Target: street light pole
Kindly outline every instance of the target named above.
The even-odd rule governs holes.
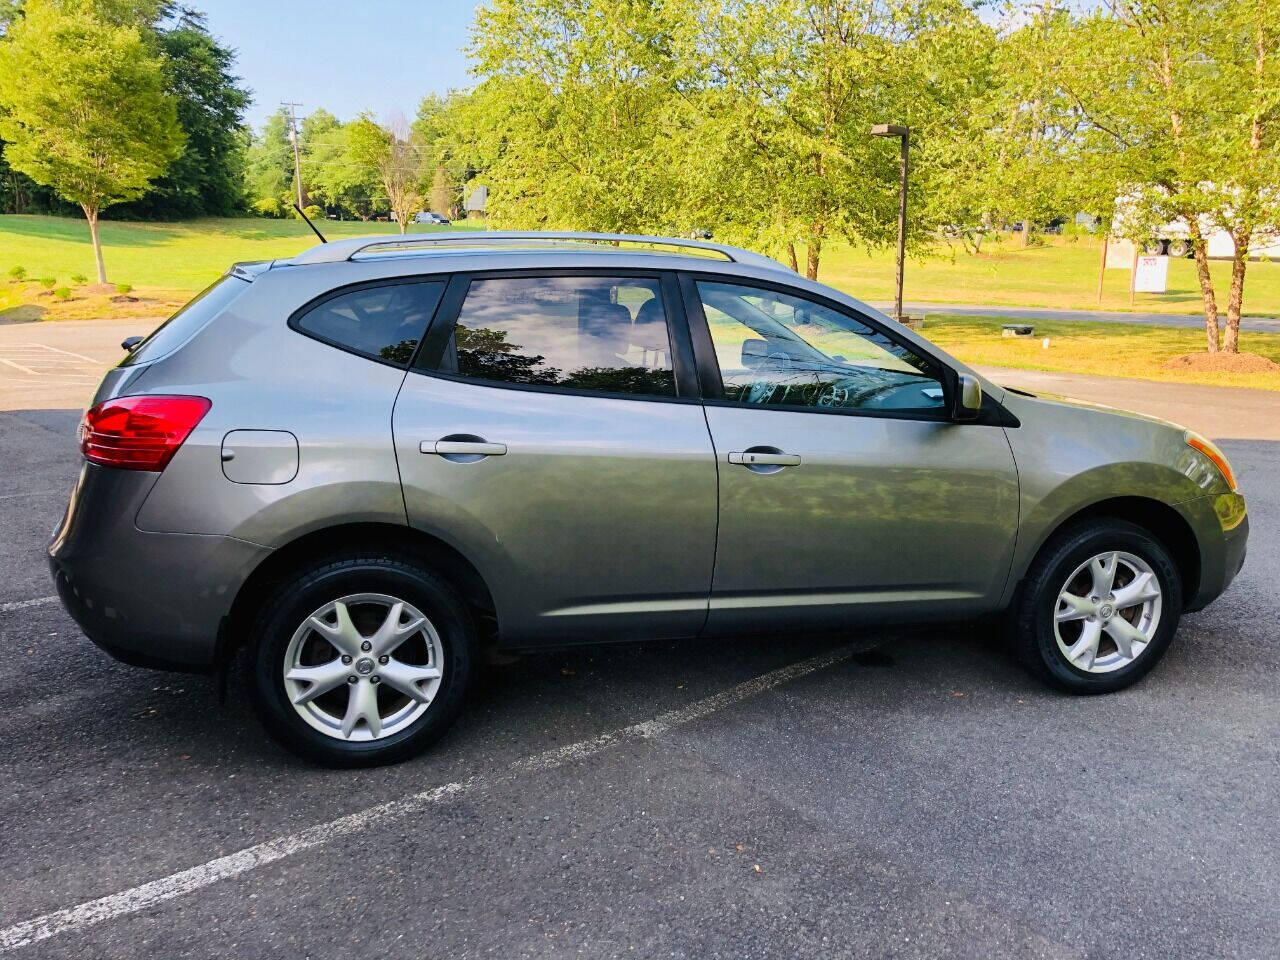
[[[870,133],[874,136],[899,138],[901,147],[900,160],[900,189],[898,219],[898,241],[896,267],[896,294],[894,319],[901,323],[903,319],[903,294],[909,159],[909,143],[910,131],[908,126],[895,124],[877,124],[872,127]]]

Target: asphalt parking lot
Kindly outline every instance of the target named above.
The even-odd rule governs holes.
[[[459,725],[428,755],[395,767],[351,773],[309,768],[266,739],[234,681],[222,706],[209,679],[128,669],[97,651],[54,602],[41,552],[79,466],[73,436],[79,410],[124,330],[67,330],[57,343],[24,330],[4,329],[0,357],[36,373],[0,369],[0,724],[0,951],[23,957],[836,957],[1271,958],[1280,954],[1280,555],[1280,401],[1223,441],[1251,503],[1249,562],[1227,595],[1186,620],[1165,662],[1129,692],[1088,700],[1052,694],[1014,666],[982,629],[824,639],[790,637],[608,647],[527,658],[491,669]],[[45,362],[39,342],[81,355]]]

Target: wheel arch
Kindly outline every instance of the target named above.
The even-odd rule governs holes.
[[[482,574],[468,558],[442,539],[412,528],[388,523],[358,522],[326,527],[308,532],[277,548],[259,563],[239,589],[227,616],[223,656],[227,657],[244,644],[251,624],[271,590],[297,570],[324,558],[365,550],[394,554],[422,563],[449,581],[473,613],[478,635],[486,645],[493,643],[498,635],[498,613],[492,593]]]
[[[1061,518],[1044,535],[1029,553],[1016,581],[1019,587],[1031,566],[1047,544],[1066,528],[1082,521],[1104,517],[1113,517],[1141,526],[1168,549],[1178,570],[1181,580],[1183,597],[1188,599],[1197,595],[1201,577],[1201,559],[1199,546],[1191,525],[1177,509],[1160,500],[1139,496],[1115,496],[1090,503]]]

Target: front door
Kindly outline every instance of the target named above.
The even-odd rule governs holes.
[[[714,455],[697,391],[682,304],[673,278],[659,274],[527,273],[455,277],[394,409],[393,427],[409,523],[451,543],[476,565],[495,597],[503,639],[513,643],[696,635],[705,622],[715,542],[717,479]]]
[[[1017,530],[1017,477],[1010,448],[1001,425],[951,422],[946,414],[942,371],[935,361],[901,343],[866,317],[778,288],[686,278],[685,288],[708,397],[706,411],[716,449],[720,481],[719,530],[708,631],[722,633],[771,629],[781,624],[824,630],[862,619],[947,617],[991,608],[1004,588]],[[707,383],[706,366],[719,370],[719,382]]]

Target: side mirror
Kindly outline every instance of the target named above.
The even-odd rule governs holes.
[[[766,361],[768,356],[768,342],[763,339],[747,339],[742,343],[741,352],[741,362],[743,366],[749,368],[758,367]]]
[[[142,341],[145,338],[141,336],[130,336],[122,341],[121,346],[126,352],[132,352]]]
[[[952,413],[952,419],[958,421],[974,420],[979,416],[983,403],[983,393],[979,382],[976,377],[969,374],[962,373],[957,376],[955,398]]]

